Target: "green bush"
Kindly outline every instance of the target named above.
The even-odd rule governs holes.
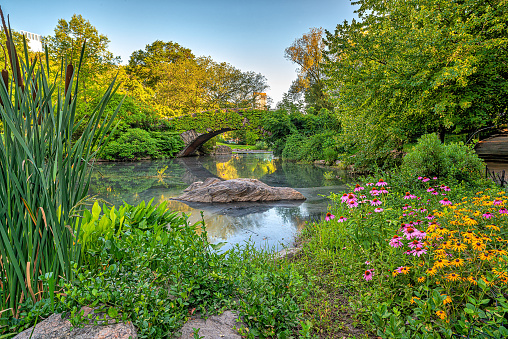
[[[302,153],[301,151],[302,145],[305,141],[306,137],[298,133],[293,133],[286,139],[284,147],[282,151],[282,155],[283,159],[296,160],[302,160]]]
[[[442,144],[436,134],[428,134],[421,137],[418,142],[404,158],[401,168],[401,172],[407,177],[413,177],[420,176],[446,178],[447,180],[471,182],[481,179],[484,168],[483,162],[476,154],[472,148],[461,143]]]

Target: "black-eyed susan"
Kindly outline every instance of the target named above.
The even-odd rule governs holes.
[[[426,279],[426,278],[422,276],[423,277],[419,277],[417,280],[419,283],[423,283]]]
[[[471,245],[473,249],[479,251],[483,251],[486,247],[486,245],[481,241],[477,240],[473,242],[472,243]]]
[[[457,242],[453,242],[453,245],[452,243],[451,248],[452,250],[460,252],[465,250],[466,248],[467,250],[467,245],[463,243]]]
[[[468,280],[471,284],[476,285],[477,285],[477,281],[476,277],[470,276],[467,278],[467,282]]]
[[[417,302],[414,300],[420,300],[420,298],[415,296],[413,296],[410,301],[411,304],[413,304]]]
[[[456,273],[452,272],[453,273],[449,273],[446,277],[447,280],[450,281],[456,281],[462,279],[459,277],[461,276]]]
[[[457,259],[450,260],[450,265],[460,267],[464,265],[464,260],[460,258],[455,258]]]
[[[444,320],[446,317],[446,313],[444,311],[440,310],[438,311],[436,311],[436,315],[441,319]]]
[[[444,298],[443,303],[445,305],[452,302],[452,300],[450,296],[443,294],[441,294],[441,296],[445,296],[445,300]]]
[[[434,268],[431,268],[426,270],[426,274],[430,276],[434,276],[437,272],[438,271]]]
[[[438,268],[442,268],[449,265],[447,264],[449,263],[447,259],[440,259],[434,262],[434,267]]]

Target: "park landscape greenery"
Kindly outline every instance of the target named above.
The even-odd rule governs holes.
[[[172,157],[183,147],[178,132],[221,125],[229,119],[240,125],[243,120],[232,108],[252,108],[257,94],[267,88],[263,75],[238,70],[231,65],[196,56],[190,50],[174,42],[156,41],[133,53],[127,66],[121,66],[108,50],[109,40],[80,15],[59,21],[53,36],[46,37],[47,51],[42,57],[27,50],[21,36],[4,25],[1,40],[7,51],[0,58],[4,66],[0,88],[2,133],[0,148],[0,334],[7,338],[55,312],[66,312],[75,327],[87,321],[80,311],[82,306],[96,307],[111,317],[134,323],[141,338],[170,338],[195,311],[207,315],[233,308],[244,319],[237,331],[247,338],[330,338],[354,335],[365,338],[371,333],[386,338],[502,338],[507,336],[507,256],[508,198],[503,189],[483,179],[484,165],[466,142],[480,129],[495,130],[507,124],[507,42],[508,3],[504,0],[426,1],[357,1],[358,20],[339,24],[334,32],[312,29],[286,49],[285,56],[300,66],[298,77],[275,110],[249,110],[250,126],[235,134],[251,143],[263,141],[282,159],[311,162],[316,160],[339,161],[371,174],[357,179],[348,192],[330,193],[331,204],[322,221],[308,223],[299,237],[301,252],[293,259],[275,260],[269,251],[259,251],[250,242],[223,253],[207,239],[204,223],[190,224],[185,214],[169,211],[165,203],[115,206],[103,205],[87,197],[92,161],[98,157],[113,160]]]

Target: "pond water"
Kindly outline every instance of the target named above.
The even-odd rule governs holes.
[[[169,208],[190,214],[190,222],[200,222],[202,210],[210,242],[226,242],[225,250],[237,243],[241,243],[250,238],[259,247],[280,248],[284,245],[291,245],[295,235],[306,222],[321,218],[326,211],[329,202],[325,197],[331,192],[339,192],[347,189],[345,185],[347,177],[345,172],[308,164],[300,164],[282,161],[276,158],[270,153],[256,153],[184,158],[152,161],[112,163],[98,163],[95,168],[89,193],[118,206],[124,201],[132,205],[153,199],[156,204],[167,200]],[[255,178],[271,186],[295,188],[305,196],[308,200],[295,202],[287,201],[268,203],[193,204],[176,201],[171,199],[181,194],[192,182],[204,180],[209,177],[218,177],[222,179]],[[324,173],[334,171],[334,179],[328,180],[324,178]]]

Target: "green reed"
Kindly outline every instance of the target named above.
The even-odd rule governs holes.
[[[8,311],[12,317],[18,317],[20,304],[30,299],[35,302],[46,296],[54,297],[56,280],[60,277],[70,278],[72,262],[79,262],[80,249],[77,241],[80,224],[80,205],[87,195],[94,156],[105,141],[116,113],[108,117],[104,112],[107,103],[116,90],[112,82],[91,116],[79,122],[75,120],[79,69],[62,63],[60,74],[50,74],[49,58],[46,50],[44,62],[35,58],[31,60],[25,43],[23,57],[19,59],[12,41],[8,39],[7,48],[11,66],[12,76],[0,84],[0,117],[4,127],[3,135],[0,139],[0,313],[3,319]],[[77,136],[76,129],[82,123],[85,127],[83,133]],[[3,20],[5,33],[9,37],[10,31]],[[45,277],[49,284],[43,284],[40,277]],[[79,66],[83,57],[83,45]]]

